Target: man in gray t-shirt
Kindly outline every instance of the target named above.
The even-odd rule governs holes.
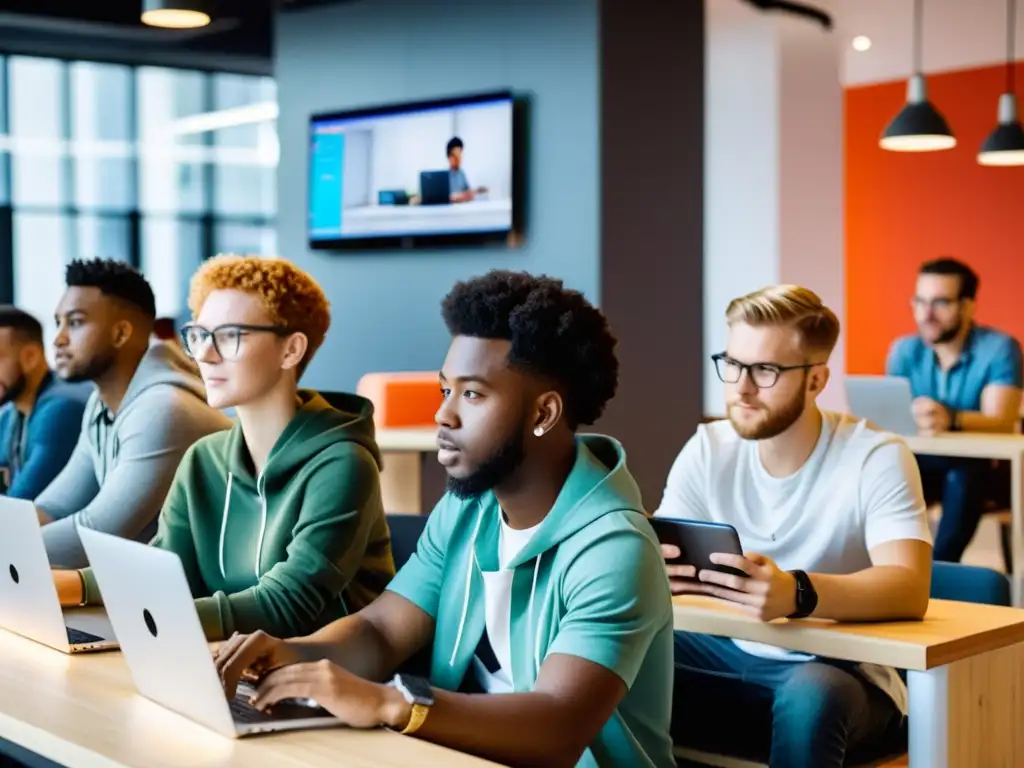
[[[474,199],[477,194],[487,193],[487,187],[479,187],[475,189],[471,189],[465,173],[461,167],[461,163],[464,145],[460,137],[454,137],[447,143],[447,154],[449,165],[449,176],[450,198],[453,203],[470,201]]]

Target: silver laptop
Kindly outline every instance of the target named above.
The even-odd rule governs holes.
[[[902,377],[855,375],[849,375],[844,378],[849,410],[855,416],[866,419],[881,428],[899,435],[912,436],[919,432],[912,413],[912,393],[909,380]]]
[[[268,732],[341,726],[341,722],[313,703],[284,703],[275,705],[273,713],[263,713],[248,704],[254,688],[241,684],[234,701],[227,700],[203,631],[180,559],[172,552],[82,528],[81,537],[137,690],[145,697],[227,737],[239,737]]]
[[[106,619],[74,610],[65,616],[59,601],[35,508],[31,501],[0,497],[0,627],[63,652],[74,653],[116,649],[118,645]]]

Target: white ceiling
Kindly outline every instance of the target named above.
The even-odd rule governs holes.
[[[841,47],[843,84],[854,85],[907,78],[910,73],[913,12],[913,0],[833,0],[836,14],[836,31]],[[923,49],[923,67],[926,73],[985,66],[1004,62],[1006,57],[1006,0],[924,0]],[[1016,58],[1024,58],[1024,0],[1017,0]],[[866,35],[873,43],[867,52],[854,51],[850,41],[858,35]],[[807,0],[812,4],[831,6]]]

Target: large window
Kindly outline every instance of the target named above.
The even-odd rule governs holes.
[[[185,313],[189,278],[203,260],[217,252],[276,253],[276,91],[273,79],[256,76],[16,56],[0,57],[0,296],[35,314],[52,329],[52,313],[63,290],[63,268],[71,259],[97,257],[122,259],[138,267],[153,284],[159,314],[178,317]]]

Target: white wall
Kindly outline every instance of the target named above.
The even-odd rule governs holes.
[[[813,290],[843,319],[844,310],[842,90],[839,80],[839,40],[814,23],[780,14],[759,12],[741,3],[705,0],[707,13],[705,161],[704,346],[709,355],[724,349],[727,331],[723,315],[730,300],[771,283],[795,282]],[[841,381],[845,356],[842,337],[831,361],[833,382],[818,401],[825,408],[843,408]],[[705,362],[703,409],[705,415],[724,415],[722,386],[709,360]]]

